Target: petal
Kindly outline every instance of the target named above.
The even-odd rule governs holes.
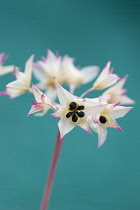
[[[34,55],[31,55],[29,59],[27,61],[25,65],[25,72],[26,78],[28,78],[29,83],[31,80],[32,71],[33,67],[33,63]]]
[[[0,69],[0,76],[3,75],[5,75],[6,74],[14,71],[14,66],[10,65],[12,66],[1,66]]]
[[[35,98],[37,102],[42,102],[41,95],[43,94],[36,86],[32,84],[32,90]]]
[[[8,84],[7,83],[6,89],[9,96],[10,94],[11,99],[12,98],[16,97],[26,92],[27,91],[27,87],[26,89],[24,81],[17,80],[12,82]]]
[[[122,105],[135,104],[135,101],[127,96],[125,95],[121,95],[123,96],[119,96],[118,98],[119,102],[120,100]]]
[[[75,126],[75,124],[70,121],[72,120],[66,119],[60,119],[60,122],[59,120],[58,125],[60,133],[60,138],[61,140],[64,136],[66,134],[72,130]]]
[[[4,53],[0,53],[0,65],[3,65],[7,59],[9,57]]]
[[[55,100],[57,96],[57,92],[55,88],[51,88],[47,89],[47,91],[45,93],[48,97],[50,99],[54,101],[55,101]]]
[[[113,123],[111,123],[112,125],[108,127],[112,127],[118,130],[123,131],[119,124],[114,120],[113,119]],[[113,126],[113,124],[114,124],[114,125]]]
[[[115,74],[110,74],[108,75],[104,78],[103,79],[100,83],[101,84],[97,85],[97,88],[95,85],[95,89],[102,90],[100,89],[104,89],[108,87],[109,87],[114,84],[119,80],[119,77]]]
[[[107,104],[99,104],[95,105],[95,104],[92,106],[86,106],[86,109],[85,107],[84,111],[87,116],[91,116],[99,114],[106,108]]]
[[[90,66],[82,68],[80,72],[82,76],[83,80],[83,84],[85,84],[92,81],[98,74],[99,72],[99,67],[97,66]]]
[[[60,85],[58,84],[56,84],[57,88],[57,92],[59,100],[61,105],[65,105],[69,102],[72,101],[70,102],[75,101],[75,97],[71,94],[65,89]]]
[[[120,118],[126,115],[133,107],[125,107],[121,106],[118,106],[114,107],[115,108],[109,110],[108,113],[110,115],[115,119]]]
[[[37,107],[34,105],[33,104],[28,114],[28,116],[31,114],[36,113],[34,112],[42,111],[42,108],[41,107]]]
[[[109,72],[110,67],[111,63],[111,61],[108,61],[106,65],[100,74],[98,78],[101,77],[102,77],[106,76]]]
[[[106,139],[107,133],[107,128],[103,126],[99,125],[98,126],[98,148],[103,145]]]
[[[86,121],[81,125],[79,125],[82,129],[86,131],[87,133],[92,134],[92,133],[87,122]]]

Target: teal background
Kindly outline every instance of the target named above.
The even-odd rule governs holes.
[[[6,64],[14,64],[24,69],[24,63],[33,52],[36,55],[35,60],[39,59],[42,55],[46,56],[46,49],[48,48],[55,52],[58,50],[61,55],[68,54],[76,59],[76,64],[82,66],[97,64],[102,68],[108,60],[111,60],[117,74],[122,77],[126,74],[130,75],[125,87],[129,89],[129,96],[137,102],[135,108],[124,118],[117,120],[125,132],[121,132],[114,129],[109,129],[107,140],[103,146],[99,149],[97,147],[97,134],[90,135],[77,127],[66,136],[63,146],[54,184],[49,210],[127,210],[140,210],[140,201],[139,197],[140,193],[140,134],[139,136],[140,97],[140,1],[136,0],[106,1],[100,0],[96,1],[92,0],[74,0],[70,1],[66,0],[28,0],[23,1],[13,0],[6,0],[0,2],[0,51],[4,52],[10,56]],[[40,205],[41,199],[48,170],[54,146],[58,119],[52,118],[48,115],[41,118],[36,118],[32,116],[26,117],[31,105],[32,96],[28,94],[11,100],[6,96],[0,96],[0,117],[1,121],[0,132],[0,210],[38,210]],[[0,78],[0,91],[4,90],[6,84],[13,80],[12,75],[7,75]],[[79,95],[92,84],[89,84],[76,92]],[[96,91],[94,96],[98,96],[101,93]]]

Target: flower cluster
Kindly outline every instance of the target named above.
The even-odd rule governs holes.
[[[111,62],[109,61],[96,79],[91,88],[86,91],[79,97],[74,95],[75,88],[90,82],[95,79],[99,72],[99,66],[89,66],[81,68],[74,66],[74,59],[66,55],[62,57],[48,50],[48,53],[46,57],[42,57],[40,61],[34,62],[34,54],[27,61],[25,65],[25,71],[21,72],[18,67],[12,65],[10,66],[3,66],[7,56],[3,53],[0,54],[0,75],[1,75],[14,71],[14,80],[6,85],[6,89],[2,92],[0,92],[0,95],[9,95],[10,98],[14,98],[28,92],[34,95],[35,99],[28,115],[33,114],[36,116],[44,116],[50,108],[55,111],[50,116],[61,118],[58,124],[61,139],[76,126],[79,126],[87,132],[92,134],[91,129],[98,134],[98,148],[105,142],[107,134],[107,128],[112,127],[122,131],[122,129],[115,120],[124,116],[133,108],[121,105],[125,105],[134,104],[135,102],[125,94],[127,89],[122,89],[127,79],[127,75],[122,79],[113,73],[113,68],[110,68]],[[107,89],[97,98],[86,98],[85,95],[94,90],[102,90]],[[32,74],[38,81],[38,83],[34,85],[31,84]],[[65,84],[69,86],[69,92],[61,86]],[[58,97],[60,104],[56,103],[56,97]]]

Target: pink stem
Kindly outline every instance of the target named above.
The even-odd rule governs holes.
[[[42,202],[40,210],[46,210],[48,209],[48,205],[49,201],[52,188],[54,177],[56,169],[56,168],[58,161],[60,153],[63,140],[62,138],[60,141],[60,133],[58,130],[58,133],[55,146],[54,152],[51,165],[50,168],[50,169],[47,181],[45,188]]]

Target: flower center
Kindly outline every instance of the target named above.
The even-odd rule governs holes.
[[[75,102],[71,102],[69,106],[70,113],[69,111],[66,115],[67,119],[68,118],[72,116],[72,120],[73,122],[77,122],[78,121],[78,117],[82,118],[83,116],[84,118],[85,113],[82,111],[80,111],[84,109],[84,106],[82,105],[78,106]]]
[[[100,123],[104,123],[102,124],[106,123],[107,120],[106,117],[102,116],[101,115],[99,119]]]

